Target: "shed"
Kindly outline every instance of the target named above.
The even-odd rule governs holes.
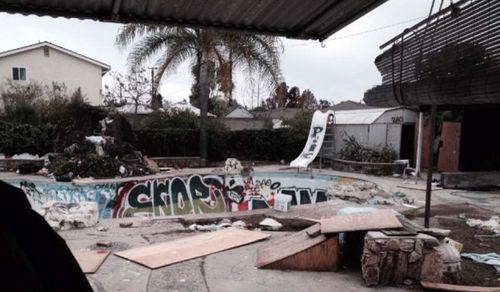
[[[374,108],[354,110],[345,110],[335,111],[334,122],[334,138],[335,142],[334,151],[336,154],[344,145],[344,139],[353,135],[360,144],[370,147],[375,147],[385,145],[389,145],[396,150],[400,159],[412,159],[413,156],[414,134],[417,112],[399,106],[394,108]]]

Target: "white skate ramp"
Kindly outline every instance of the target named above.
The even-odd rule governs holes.
[[[318,110],[314,114],[312,120],[310,129],[308,139],[304,148],[301,154],[294,160],[290,163],[290,167],[307,168],[309,164],[313,162],[316,157],[319,153],[322,146],[324,139],[330,115],[333,121],[334,112],[330,110],[324,113]]]

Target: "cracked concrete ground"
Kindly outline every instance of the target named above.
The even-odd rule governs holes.
[[[202,292],[215,291],[225,292],[234,291],[333,291],[339,290],[350,291],[371,291],[375,289],[365,287],[360,274],[353,272],[321,272],[287,271],[260,269],[255,268],[257,249],[268,241],[263,241],[252,244],[153,270],[147,268],[111,254],[95,274],[87,276],[96,291],[128,291],[132,292],[153,291],[198,291]],[[101,249],[95,246],[97,240],[111,240],[114,244],[110,249],[114,251],[161,242],[195,234],[195,232],[186,232],[186,228],[181,224],[168,219],[155,222],[150,226],[126,228],[119,228],[119,222],[130,221],[125,219],[103,220],[98,224],[109,229],[101,233],[94,228],[63,231],[58,232],[67,242],[71,249]],[[271,232],[271,239],[289,235],[291,232]],[[385,291],[397,291],[401,289],[384,287],[379,289]]]

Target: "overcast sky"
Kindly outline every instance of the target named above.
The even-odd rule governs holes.
[[[325,41],[323,47],[316,41],[309,41],[284,39],[285,51],[282,57],[282,69],[284,78],[288,85],[311,90],[318,99],[326,99],[336,103],[343,100],[361,101],[364,91],[380,83],[381,78],[374,64],[375,57],[381,53],[379,46],[404,29],[423,19],[429,11],[432,0],[390,0],[381,6],[335,34]],[[118,50],[114,45],[114,40],[120,25],[86,20],[14,15],[0,13],[0,22],[3,28],[0,34],[0,52],[40,41],[48,41],[111,65],[113,71],[125,72],[127,52]],[[192,81],[188,63],[178,68],[176,73],[163,78],[161,92],[164,97],[173,102],[188,98]],[[238,76],[236,86],[235,95],[240,103],[249,106],[257,103],[257,85],[250,86],[244,77]],[[268,97],[269,91],[261,88],[260,99]]]

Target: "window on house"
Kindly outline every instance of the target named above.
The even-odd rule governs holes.
[[[13,67],[12,72],[12,79],[15,80],[26,80],[26,68],[20,67]]]
[[[47,46],[46,45],[43,49],[44,51],[44,55],[45,57],[49,57],[50,55],[49,47]]]

